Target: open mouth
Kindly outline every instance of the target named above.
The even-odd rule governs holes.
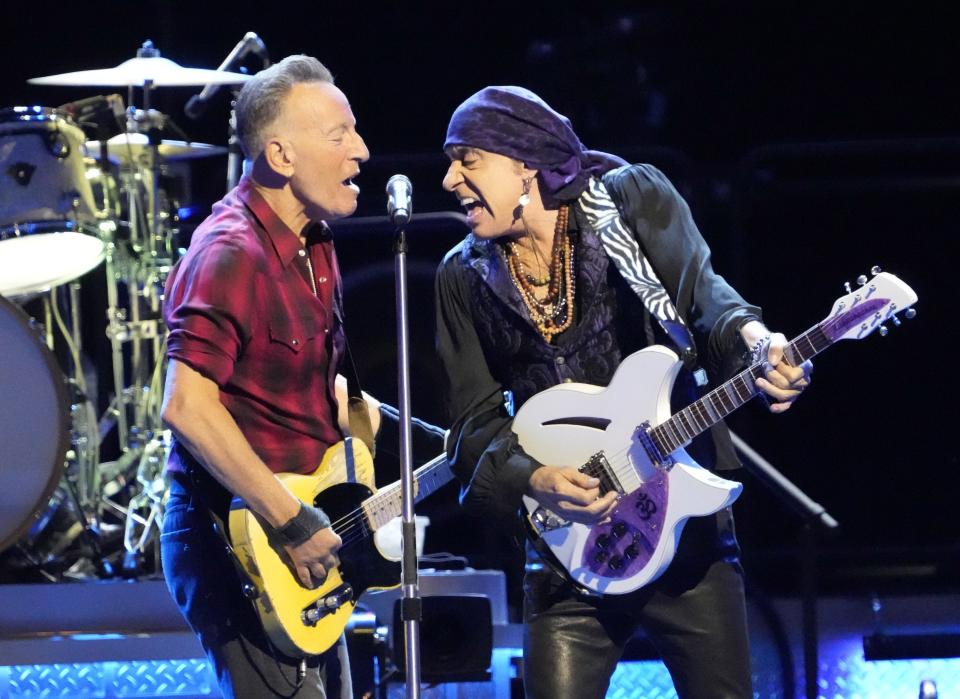
[[[473,197],[466,197],[460,200],[460,205],[469,213],[483,206],[482,202],[478,199]]]

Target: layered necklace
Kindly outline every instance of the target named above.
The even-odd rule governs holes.
[[[546,277],[538,278],[528,274],[520,258],[519,247],[515,240],[506,243],[506,258],[512,281],[517,288],[535,326],[547,342],[551,342],[553,337],[569,328],[572,322],[575,286],[573,268],[573,251],[568,230],[569,206],[563,204],[558,211],[550,263]],[[547,293],[542,299],[538,298],[536,290],[547,285]]]

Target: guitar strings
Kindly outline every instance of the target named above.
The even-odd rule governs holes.
[[[367,519],[364,515],[364,510],[362,506],[353,510],[332,523],[331,527],[342,539],[342,548],[362,540],[373,532],[367,524]],[[417,478],[418,482],[423,482],[437,470],[444,466],[444,458],[441,457],[434,462],[426,464]],[[381,501],[389,499],[398,488],[392,485],[380,490],[367,500],[372,506],[375,501]],[[359,532],[357,528],[359,524]]]

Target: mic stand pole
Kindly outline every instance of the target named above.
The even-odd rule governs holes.
[[[228,153],[227,170],[226,191],[229,192],[235,187],[239,179],[243,158],[238,137],[236,133],[236,124],[235,102],[239,92],[235,89],[233,89],[228,124]]]
[[[395,245],[395,266],[398,352],[399,450],[401,469],[402,523],[402,580],[401,617],[404,629],[407,698],[420,699],[420,664],[419,625],[421,618],[421,602],[418,586],[418,564],[416,544],[416,526],[414,512],[414,492],[412,454],[409,373],[406,258],[407,246],[404,226],[397,226]]]
[[[807,699],[816,699],[819,693],[818,680],[818,626],[816,606],[817,586],[816,538],[814,526],[826,530],[834,530],[840,525],[819,503],[815,502],[731,430],[730,434],[735,447],[747,458],[747,467],[769,488],[801,516],[804,522],[802,540],[803,549],[801,557],[801,596],[804,673]]]

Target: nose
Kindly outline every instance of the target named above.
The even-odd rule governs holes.
[[[359,162],[365,162],[369,160],[370,154],[365,142],[360,134],[355,132],[354,154],[353,159]]]
[[[442,181],[442,185],[445,190],[452,193],[455,188],[462,180],[462,174],[460,171],[460,164],[458,160],[453,160],[450,165]]]

